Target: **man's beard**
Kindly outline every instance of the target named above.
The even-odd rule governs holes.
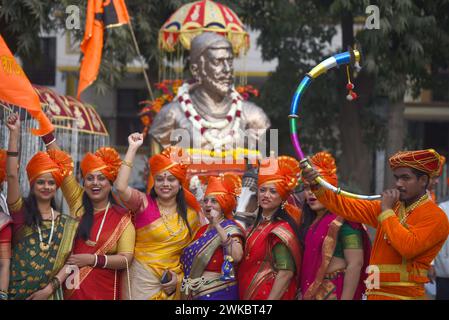
[[[230,83],[229,84],[224,82],[226,80],[218,80],[211,77],[206,74],[204,74],[203,83],[207,83],[208,88],[212,88],[215,93],[220,95],[224,97],[230,93],[231,92],[232,84],[232,79],[230,79]]]

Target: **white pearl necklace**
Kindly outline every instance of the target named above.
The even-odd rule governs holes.
[[[88,246],[92,246],[92,247],[96,245],[98,241],[105,222],[108,211],[110,206],[110,202],[109,201],[105,209],[105,213],[102,219],[102,221],[100,225],[99,229],[97,233],[95,241],[91,241],[90,239],[85,242]]]
[[[53,208],[51,208],[51,218],[52,216],[51,225],[51,231],[48,239],[48,243],[46,244],[44,243],[41,229],[39,225],[37,225],[38,232],[40,244],[40,249],[43,251],[48,251],[53,237],[55,224],[55,217]]]
[[[215,148],[220,148],[224,145],[231,143],[234,139],[234,135],[240,127],[242,107],[242,98],[238,92],[233,88],[231,94],[232,104],[230,110],[226,116],[226,120],[222,120],[214,122],[211,122],[201,117],[195,109],[192,104],[189,92],[193,85],[185,83],[178,90],[177,100],[180,104],[182,110],[187,118],[192,124],[204,137]],[[229,125],[229,123],[233,123],[230,133],[225,136],[221,135],[215,136],[210,132],[210,129],[222,129]]]

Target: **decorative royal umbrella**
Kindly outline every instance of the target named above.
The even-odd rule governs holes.
[[[231,42],[234,54],[238,56],[247,52],[249,48],[249,35],[240,19],[231,9],[224,5],[210,0],[202,0],[186,4],[179,8],[163,25],[159,32],[159,48],[162,54],[160,61],[160,80],[175,80],[183,77],[184,63],[183,58],[185,50],[190,50],[192,38],[205,32],[215,32],[224,36]]]
[[[204,32],[215,32],[227,37],[232,44],[235,55],[240,55],[241,52],[246,53],[249,48],[249,35],[239,17],[228,7],[216,2],[209,0],[203,0],[187,4],[178,9],[164,24],[160,30],[159,35],[159,45],[160,49],[170,52],[175,52],[177,45],[181,44],[183,48],[190,50],[190,44],[192,39],[196,36]]]

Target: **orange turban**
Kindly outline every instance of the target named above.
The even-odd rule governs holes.
[[[338,186],[338,178],[336,172],[337,170],[335,160],[331,154],[327,152],[319,152],[310,158],[311,162],[314,166],[323,179],[334,186]]]
[[[28,163],[26,168],[28,177],[30,184],[34,183],[37,177],[43,174],[47,173],[51,173],[58,187],[60,186],[66,176],[70,175],[73,171],[73,162],[70,156],[66,153],[62,151],[58,150],[49,150],[46,152],[39,152],[32,157]]]
[[[404,167],[413,168],[427,174],[431,177],[437,176],[440,171],[441,156],[433,149],[426,149],[428,150],[409,151],[399,152],[392,156],[389,160],[390,166],[392,170],[397,168]]]
[[[6,178],[6,152],[4,149],[0,149],[0,185]]]
[[[205,196],[211,195],[214,196],[217,201],[222,209],[226,218],[232,218],[232,212],[235,208],[237,204],[236,196],[241,193],[241,179],[239,176],[232,174],[226,174],[217,177],[213,177],[213,176],[209,178],[207,188],[205,192]]]
[[[164,171],[168,171],[178,179],[184,190],[185,198],[188,205],[197,212],[200,212],[201,208],[194,195],[188,190],[187,172],[188,164],[190,163],[190,159],[186,151],[178,147],[171,146],[166,148],[159,154],[152,156],[149,160],[150,170],[151,174],[149,188],[153,187],[154,176]]]
[[[261,161],[259,169],[258,180],[258,185],[260,186],[270,182],[275,183],[276,189],[281,196],[283,200],[287,199],[290,193],[294,190],[298,183],[298,179],[300,171],[299,162],[294,158],[287,156],[281,156],[278,158],[267,158]]]
[[[299,162],[294,158],[287,156],[281,156],[276,159],[269,158],[262,160],[259,167],[258,184],[260,186],[267,183],[274,183],[276,189],[284,201],[286,200],[298,184],[298,180],[300,172]],[[300,216],[301,214],[299,209],[295,206],[284,202],[284,209],[296,222],[299,226]]]
[[[121,165],[121,161],[119,153],[115,149],[108,147],[101,147],[93,154],[89,152],[85,156],[81,162],[80,165],[83,177],[92,172],[99,171],[111,182],[115,181],[118,174],[119,169]]]

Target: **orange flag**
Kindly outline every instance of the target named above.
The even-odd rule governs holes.
[[[42,110],[38,96],[19,64],[15,61],[14,57],[9,49],[2,36],[0,34],[0,100],[27,110],[33,118],[37,120],[40,128],[31,130],[34,135],[42,136],[51,132],[55,129],[54,128],[50,121]]]
[[[80,47],[84,56],[81,63],[77,97],[79,99],[82,92],[95,81],[98,75],[101,62],[104,38],[104,27],[109,28],[119,26],[130,22],[130,18],[124,0],[88,0],[86,16],[86,24],[84,37]]]

